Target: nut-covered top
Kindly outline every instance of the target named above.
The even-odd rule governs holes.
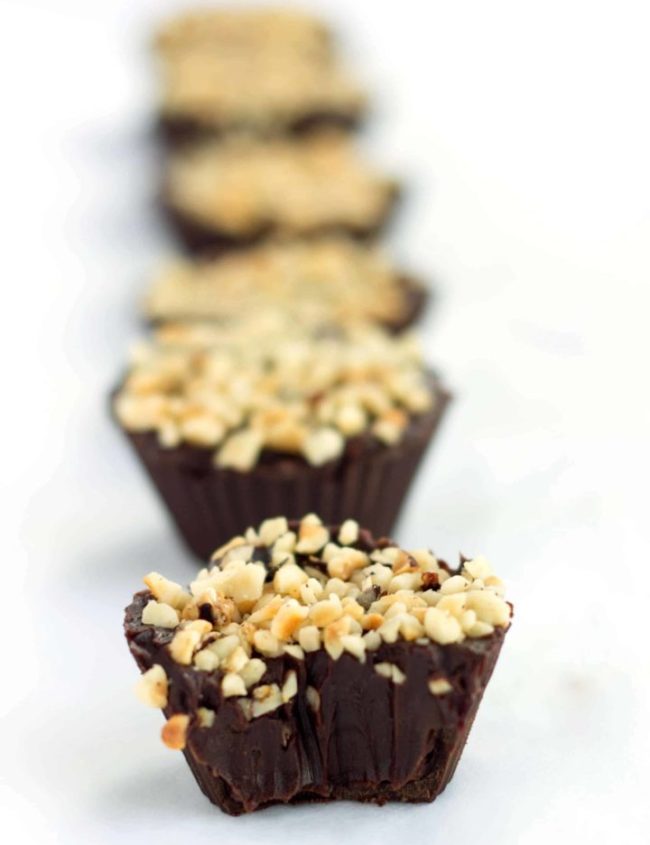
[[[408,290],[397,270],[379,248],[363,245],[349,238],[332,236],[322,238],[264,243],[254,248],[228,254],[218,259],[193,261],[178,259],[162,270],[151,287],[145,301],[145,313],[150,320],[227,320],[239,315],[281,307],[302,325],[321,324],[323,319],[337,323],[365,320],[387,324],[397,323],[405,317],[409,309]]]
[[[167,175],[166,200],[174,210],[204,226],[232,237],[250,237],[266,231],[287,235],[314,234],[334,227],[367,232],[381,223],[395,195],[395,182],[380,175],[362,159],[349,139],[339,132],[321,132],[300,140],[276,139],[264,142],[240,136],[219,142],[206,142],[190,149],[178,151],[171,157]]]
[[[156,33],[155,47],[164,56],[180,51],[234,52],[252,54],[265,50],[283,53],[295,52],[325,61],[331,54],[331,40],[327,27],[319,19],[295,9],[266,7],[258,8],[232,8],[199,9],[182,13],[165,22]]]
[[[393,445],[402,439],[412,418],[430,409],[436,401],[434,385],[423,364],[419,347],[412,334],[393,337],[380,330],[361,325],[322,334],[290,328],[286,315],[270,314],[220,327],[200,324],[162,326],[155,339],[134,351],[134,361],[113,403],[117,418],[128,431],[156,431],[161,446],[171,448],[183,442],[213,450],[216,466],[246,471],[254,467],[264,450],[298,455],[314,466],[340,458],[348,438],[366,435],[380,444]]]
[[[163,64],[161,110],[166,118],[193,122],[206,128],[214,127],[220,130],[252,128],[265,131],[282,130],[314,115],[330,115],[353,120],[363,109],[366,100],[363,92],[347,72],[334,63],[316,62],[299,52],[280,53],[263,49],[253,53],[195,51],[177,53]]]
[[[245,714],[252,719],[274,709],[297,693],[295,673],[288,672],[282,688],[263,684],[267,660],[285,654],[302,661],[307,653],[324,649],[334,661],[346,653],[363,662],[384,643],[409,642],[415,646],[448,645],[491,635],[495,629],[509,627],[512,607],[504,600],[504,586],[483,557],[465,561],[456,573],[426,550],[405,551],[386,541],[375,542],[353,519],[331,529],[311,514],[292,524],[283,517],[272,518],[236,537],[213,554],[213,567],[201,570],[188,591],[154,571],[144,578],[151,595],[142,612],[142,623],[174,631],[167,647],[171,660],[203,672],[221,671],[223,697],[238,697]],[[141,698],[159,707],[165,673],[159,665],[146,673],[140,685]],[[404,683],[405,675],[395,664],[371,658],[376,672],[396,684]],[[448,679],[435,676],[428,681],[430,695],[445,695],[453,689]]]

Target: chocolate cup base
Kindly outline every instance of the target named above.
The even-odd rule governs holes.
[[[164,194],[159,201],[159,208],[166,223],[188,253],[204,255],[217,256],[232,250],[249,248],[279,234],[277,227],[271,222],[245,234],[237,235],[204,224],[175,207]],[[370,242],[386,229],[400,199],[401,189],[396,185],[379,217],[366,225],[352,225],[333,223],[297,235],[300,239],[307,240],[328,235],[345,235],[361,242]]]
[[[128,438],[170,514],[179,533],[190,550],[202,561],[208,560],[213,551],[248,526],[258,526],[264,519],[281,515],[297,519],[308,513],[317,513],[325,523],[337,523],[351,517],[380,537],[391,532],[424,453],[440,422],[451,396],[439,390],[434,409],[412,421],[402,441],[394,446],[386,447],[367,437],[349,441],[341,458],[319,467],[312,466],[297,456],[263,455],[260,463],[248,472],[217,468],[213,463],[213,451],[183,444],[173,449],[162,449],[155,434],[126,432]]]

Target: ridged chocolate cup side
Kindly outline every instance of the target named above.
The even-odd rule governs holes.
[[[378,535],[386,535],[392,530],[423,455],[438,426],[451,396],[438,387],[436,403],[432,410],[412,420],[402,440],[396,445],[386,446],[367,436],[348,441],[344,455],[320,467],[311,466],[301,457],[264,453],[259,463],[248,472],[214,467],[213,451],[184,444],[172,449],[161,448],[154,433],[125,432],[134,449],[170,514],[179,533],[191,551],[204,562],[213,551],[248,526],[279,514],[298,519],[310,512],[316,513],[326,522],[339,522],[352,517]]]
[[[166,647],[173,632],[141,624],[141,613],[151,594],[145,591],[136,595],[126,612],[125,630],[129,647],[141,671],[159,663],[170,680],[166,717],[181,712],[191,717],[184,755],[203,793],[226,812],[237,815],[274,804],[345,799],[380,804],[390,801],[429,802],[442,792],[452,778],[503,643],[505,629],[498,628],[487,637],[445,645],[406,642],[382,643],[377,650],[368,652],[363,663],[347,653],[334,661],[323,648],[300,659],[287,655],[266,659],[265,683],[280,683],[290,669],[296,672],[298,693],[288,704],[249,722],[234,699],[222,697],[220,671],[205,673],[173,662]],[[398,685],[374,671],[376,664],[387,662],[396,665],[405,677]],[[432,695],[428,686],[430,678],[445,677],[452,689],[443,695]],[[200,706],[215,711],[214,724],[202,729],[196,716]]]

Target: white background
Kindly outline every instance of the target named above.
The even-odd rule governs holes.
[[[485,553],[508,581],[517,616],[455,779],[434,805],[375,808],[350,804],[280,808],[237,820],[223,815],[202,797],[181,757],[161,746],[159,714],[139,706],[131,692],[137,673],[121,635],[122,609],[152,567],[185,581],[192,570],[123,441],[107,420],[106,394],[119,372],[126,344],[137,333],[136,305],[153,262],[169,247],[150,207],[158,168],[146,132],[154,91],[145,45],[150,19],[180,4],[139,0],[0,1],[0,197],[3,282],[3,552],[0,784],[3,841],[14,843],[309,843],[486,843],[640,843],[648,841],[650,648],[648,506],[649,452],[650,164],[648,3],[559,0],[432,3],[334,0],[316,4],[342,25],[348,50],[379,99],[366,144],[380,160],[404,177],[411,190],[393,242],[405,262],[435,281],[438,300],[425,325],[427,351],[458,395],[397,534],[406,546],[427,544],[452,560],[458,551]]]

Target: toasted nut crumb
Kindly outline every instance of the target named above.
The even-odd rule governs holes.
[[[440,593],[444,595],[466,591],[469,586],[469,582],[462,575],[454,575],[446,580],[440,587]]]
[[[166,673],[163,667],[155,663],[152,667],[142,674],[136,686],[136,694],[140,701],[149,706],[162,709],[167,705],[168,687],[168,681]]]
[[[276,592],[283,595],[290,595],[296,598],[300,597],[300,587],[307,582],[308,577],[304,570],[294,563],[285,563],[276,572],[273,581],[273,585]]]
[[[253,691],[252,714],[252,718],[256,718],[276,709],[284,703],[280,689],[277,684],[272,684],[257,688]]]
[[[205,728],[210,728],[214,724],[215,718],[215,712],[208,708],[203,707],[199,707],[197,711],[198,721],[200,727]]]
[[[142,623],[172,629],[176,627],[179,623],[179,616],[177,611],[168,604],[151,599],[144,608],[142,614]]]
[[[216,462],[219,467],[234,469],[243,472],[249,471],[256,464],[263,445],[263,438],[260,432],[250,429],[244,429],[229,436],[217,454]]]
[[[467,607],[476,611],[477,615],[481,621],[497,626],[504,626],[509,622],[510,616],[510,607],[503,599],[493,593],[486,591],[470,591],[467,597]]]
[[[263,521],[260,526],[259,533],[260,539],[263,544],[270,547],[284,535],[288,532],[288,524],[285,517],[279,517],[270,519]]]
[[[374,668],[376,673],[390,680],[394,683],[399,685],[403,684],[406,679],[405,675],[395,664],[388,662],[382,662],[375,664]]]
[[[346,651],[355,656],[361,663],[365,662],[366,658],[365,652],[366,644],[361,636],[357,634],[350,634],[341,636],[341,643],[345,651]]]
[[[236,536],[213,552],[211,557],[211,561],[216,561],[224,557],[230,550],[247,544],[247,540],[242,536]]]
[[[295,644],[284,644],[283,647],[283,651],[296,659],[300,660],[304,660],[305,655],[303,649],[299,645]]]
[[[218,655],[215,652],[208,648],[204,648],[195,654],[193,663],[195,667],[200,670],[209,672],[214,671],[218,668],[220,663]]]
[[[230,672],[223,676],[221,684],[222,693],[225,698],[230,697],[246,695],[246,687],[243,679],[240,675]]]
[[[434,641],[442,645],[459,641],[462,637],[462,630],[458,620],[454,617],[440,610],[436,607],[432,607],[426,610],[424,624],[427,635]]]
[[[450,682],[445,677],[439,677],[429,680],[428,685],[429,691],[435,696],[441,696],[451,692],[453,688]]]
[[[187,628],[184,629],[180,628],[175,634],[169,645],[170,654],[175,661],[183,665],[191,665],[193,653],[201,640],[201,635],[199,631],[194,630]]]
[[[338,542],[344,546],[348,546],[357,542],[359,535],[359,524],[355,520],[349,519],[343,522],[339,531],[338,538]]]
[[[164,744],[169,748],[173,750],[184,750],[186,743],[186,738],[190,720],[188,715],[179,713],[171,716],[162,728],[161,735]]]
[[[320,695],[316,689],[312,686],[307,686],[305,696],[306,694],[306,699],[309,706],[313,712],[319,712],[321,700]]]
[[[318,602],[309,609],[309,616],[312,622],[319,628],[323,628],[340,617],[342,614],[342,607],[330,599]]]
[[[258,658],[251,658],[248,662],[240,671],[239,673],[244,682],[247,689],[258,683],[266,672],[266,664]]]
[[[281,641],[286,641],[290,639],[294,633],[306,619],[309,611],[307,607],[296,605],[285,605],[277,613],[271,624],[271,634]]]
[[[298,537],[298,541],[295,548],[297,553],[306,554],[314,554],[324,547],[329,540],[329,531],[322,524],[319,518],[311,514],[301,520]]]
[[[302,450],[308,462],[315,466],[319,466],[338,457],[343,453],[345,446],[345,441],[340,432],[333,428],[323,427],[312,431],[306,438],[302,447]]]
[[[317,651],[321,646],[321,638],[319,629],[314,625],[309,625],[301,628],[298,632],[298,642],[305,652],[310,652]]]
[[[153,595],[155,599],[176,609],[182,609],[186,603],[190,600],[190,596],[184,591],[180,585],[175,582],[169,580],[156,572],[150,572],[143,580]]]
[[[296,672],[294,670],[290,670],[285,677],[281,692],[283,702],[287,702],[297,694],[298,688]]]
[[[268,656],[278,656],[281,652],[280,643],[277,637],[273,635],[270,631],[262,630],[258,630],[254,636],[254,645],[257,651]]]

